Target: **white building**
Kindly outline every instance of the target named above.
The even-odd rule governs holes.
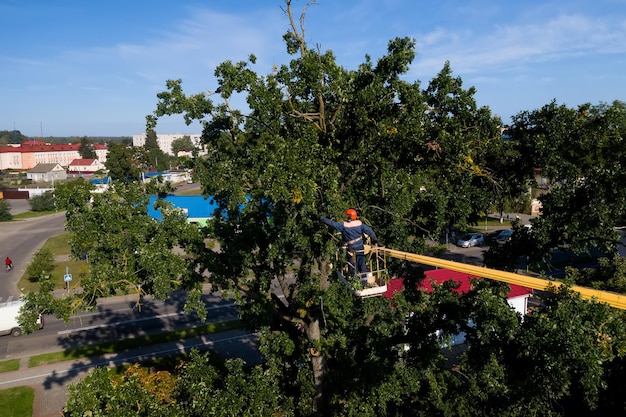
[[[171,146],[173,141],[182,138],[187,135],[191,140],[195,147],[200,150],[202,149],[200,141],[201,134],[186,134],[177,133],[173,134],[157,134],[157,142],[160,149],[164,152],[170,155],[174,155]],[[145,143],[147,137],[147,133],[142,133],[133,135],[133,147],[143,147]]]

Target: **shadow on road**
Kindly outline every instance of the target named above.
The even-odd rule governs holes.
[[[154,335],[175,330],[188,329],[206,324],[230,321],[238,319],[237,309],[232,300],[212,295],[204,295],[203,299],[207,306],[207,319],[204,323],[194,314],[186,315],[183,310],[186,299],[186,291],[175,291],[164,301],[148,299],[143,299],[139,309],[135,300],[130,300],[124,304],[111,305],[105,302],[99,305],[95,312],[72,319],[73,326],[58,336],[57,342],[62,349],[68,350],[121,341],[138,337]],[[213,350],[223,359],[241,357],[251,365],[262,362],[256,343],[258,337],[242,330],[231,330],[223,332],[156,344],[148,344],[139,347],[91,357],[78,358],[66,365],[62,372],[54,372],[46,377],[42,387],[47,390],[73,382],[93,368],[107,366],[118,366],[149,361],[157,357],[174,356],[189,352],[193,348],[200,350]]]

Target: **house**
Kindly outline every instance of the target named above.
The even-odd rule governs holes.
[[[67,170],[69,174],[92,174],[98,171],[105,170],[105,166],[100,160],[96,159],[77,158],[73,160],[69,165]]]
[[[176,133],[174,134],[157,134],[157,143],[160,149],[167,154],[176,156],[172,151],[171,145],[176,140],[185,137],[189,137],[191,141],[198,150],[200,154],[207,154],[201,143],[201,134],[196,133],[194,134],[186,134]],[[147,133],[133,134],[133,147],[144,147],[147,137]]]
[[[466,273],[459,272],[441,268],[443,269],[428,270],[424,272],[426,277],[420,284],[420,289],[430,293],[433,289],[433,285],[440,285],[449,280],[454,280],[458,286],[454,291],[458,293],[468,293],[471,287],[471,280],[481,278],[470,276]],[[515,284],[511,284],[509,293],[507,295],[507,302],[511,308],[523,317],[528,312],[528,300],[532,293],[532,290]],[[404,290],[404,284],[402,278],[390,279],[387,285],[387,290],[383,295],[389,299],[393,298],[393,293]],[[458,345],[465,342],[465,334],[461,332],[452,336],[451,340],[448,341],[444,344],[451,346]]]
[[[182,210],[186,215],[189,223],[196,223],[200,225],[206,225],[208,219],[212,218],[214,211],[219,207],[210,198],[208,199],[202,196],[179,196],[169,195],[162,199],[172,204],[175,210],[176,209]],[[148,210],[148,214],[159,221],[163,219],[164,213],[159,209],[153,208],[157,198],[151,195]]]
[[[471,279],[476,279],[479,277],[474,277],[464,273],[442,268],[440,269],[428,270],[424,272],[426,278],[420,283],[420,288],[428,292],[432,292],[433,285],[440,285],[449,280],[453,280],[459,285],[455,291],[459,293],[465,293],[469,291],[471,287]],[[513,284],[511,284],[509,293],[507,295],[507,302],[514,310],[522,315],[526,314],[528,307],[528,299],[532,293],[530,289]],[[391,299],[396,291],[400,291],[405,287],[402,278],[390,279],[387,285],[387,290],[383,295],[388,298]]]
[[[54,181],[63,180],[67,180],[67,173],[65,169],[58,163],[39,163],[34,167],[27,172],[27,179],[29,179],[33,182],[50,182],[54,183]]]
[[[112,180],[109,176],[104,178],[95,178],[91,180],[91,182],[95,187],[95,188],[92,192],[98,193],[102,193],[108,190],[110,185],[111,183],[112,185]]]

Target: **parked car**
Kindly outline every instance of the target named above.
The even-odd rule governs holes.
[[[476,246],[482,246],[484,243],[484,236],[480,233],[471,233],[463,236],[456,242],[457,246],[465,248]]]
[[[510,240],[513,232],[509,229],[501,229],[503,230],[498,230],[490,233],[487,235],[486,240],[491,243],[502,243],[506,242]]]

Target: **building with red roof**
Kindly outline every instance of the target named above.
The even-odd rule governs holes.
[[[79,153],[80,143],[70,144],[53,144],[36,141],[29,141],[18,145],[12,144],[4,146],[0,146],[0,170],[15,170],[26,171],[32,169],[38,164],[42,164],[57,163],[65,168],[67,168],[73,160],[82,158]],[[96,155],[96,159],[102,163],[106,162],[108,147],[100,144],[93,144]]]
[[[67,168],[68,173],[73,174],[92,174],[100,170],[106,169],[103,163],[97,159],[79,158],[72,161]]]
[[[452,280],[456,282],[457,286],[453,291],[462,294],[470,291],[473,279],[482,279],[482,278],[451,270],[445,269],[425,270],[426,278],[420,282],[420,288],[427,292],[431,292],[434,285],[440,285],[448,281]],[[510,284],[510,290],[507,296],[507,301],[510,307],[523,316],[528,312],[528,299],[532,293],[532,289],[522,287],[514,284]],[[386,298],[392,299],[394,293],[404,289],[404,284],[402,278],[397,278],[389,280],[386,290],[383,294]],[[458,334],[452,335],[450,339],[443,343],[443,346],[453,346],[463,344],[466,336],[464,332],[459,332]]]
[[[425,271],[426,278],[420,284],[420,288],[427,292],[431,292],[434,285],[440,285],[449,280],[454,280],[458,286],[454,291],[461,293],[466,293],[471,289],[471,279],[481,279],[483,278],[467,275],[469,274],[446,269],[435,269]],[[507,301],[511,307],[522,315],[525,315],[528,309],[528,299],[532,293],[532,289],[519,286],[511,283],[509,292],[507,296]],[[402,278],[396,278],[390,280],[387,284],[387,290],[382,294],[387,298],[391,299],[396,291],[401,291],[405,288]]]

